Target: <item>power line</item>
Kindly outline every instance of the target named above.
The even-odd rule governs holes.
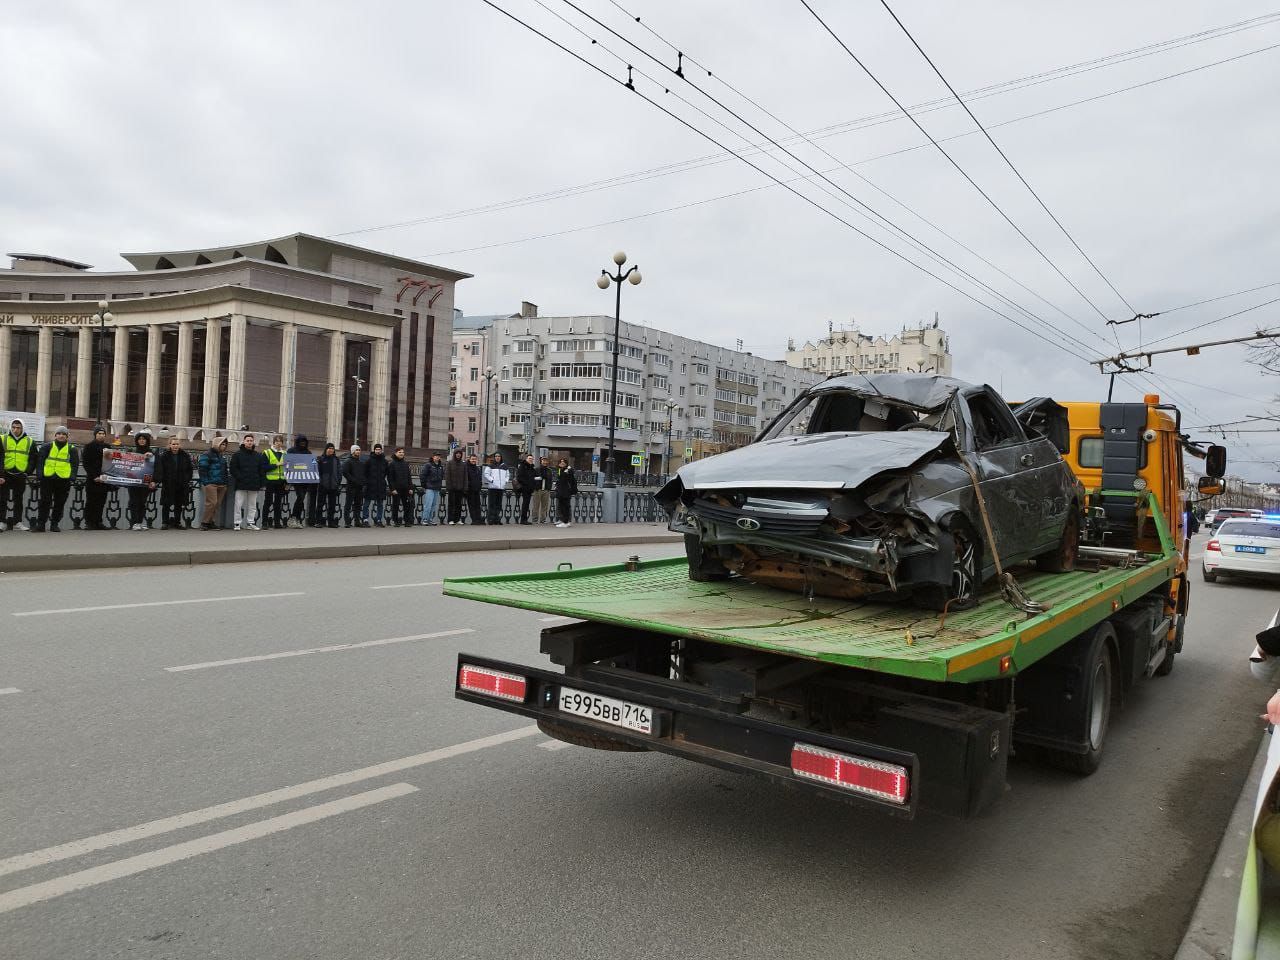
[[[1193,325],[1151,341],[1147,346],[1151,346],[1177,337],[1185,334],[1197,331],[1209,326],[1215,325],[1272,304],[1280,303],[1280,297],[1278,297],[1234,312],[1210,321]]]
[[[722,150],[732,154],[752,168],[851,230],[973,302],[987,309],[1041,340],[1087,363],[1092,362],[1059,341],[1051,340],[939,276],[900,252],[862,230],[805,194],[801,193],[740,154],[735,153],[713,137],[635,88],[634,84],[623,81],[500,6],[491,0],[480,1],[613,82],[630,90],[644,101]]]
[[[1107,323],[1114,325],[1123,325],[1143,319],[1151,319],[1171,313],[1214,302],[1227,299],[1280,285],[1280,281],[1269,283],[1181,305],[1150,313],[1141,313],[1128,320],[1111,320]]]
[[[1107,317],[1101,310],[1035,243],[973,179],[942,146],[863,63],[812,7],[807,0],[799,1],[855,63],[895,104],[911,120],[914,125],[989,204],[1086,303],[1105,321]]]

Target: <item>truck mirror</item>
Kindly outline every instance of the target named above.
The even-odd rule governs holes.
[[[1220,480],[1206,476],[1199,479],[1197,483],[1197,488],[1198,492],[1207,496],[1213,496],[1221,494],[1224,490],[1224,486]]]
[[[1212,445],[1207,448],[1206,457],[1206,475],[1211,478],[1220,478],[1225,476],[1227,463],[1227,454],[1225,446]]]

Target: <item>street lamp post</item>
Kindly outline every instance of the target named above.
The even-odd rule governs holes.
[[[624,280],[638,286],[642,279],[638,266],[633,265],[625,273],[621,270],[627,259],[625,252],[619,251],[612,256],[618,272],[613,275],[603,268],[597,280],[597,286],[603,290],[607,290],[611,282],[616,285],[615,322],[612,352],[611,394],[607,460],[606,465],[606,487],[616,486],[615,462],[615,441],[619,342],[620,330],[620,305],[622,284]]]
[[[492,393],[492,382],[495,376],[492,366],[486,366],[483,376],[485,380],[485,385],[483,401],[481,444],[480,454],[482,459],[487,456],[488,444],[488,429],[490,400]]]
[[[351,377],[355,381],[356,387],[353,433],[353,444],[359,445],[360,415],[360,396],[362,388],[366,382],[361,376],[362,366],[366,361],[363,356],[358,356],[357,361],[357,373]]]
[[[99,325],[98,359],[99,377],[98,405],[99,409],[99,423],[105,426],[108,421],[106,414],[104,397],[106,344],[105,334],[106,330],[106,324],[114,319],[112,314],[109,310],[109,303],[106,299],[98,301],[98,309],[91,319]]]
[[[666,449],[664,459],[664,479],[669,480],[671,475],[670,466],[670,462],[672,454],[672,449],[671,445],[673,424],[673,411],[678,404],[673,399],[668,399],[665,403],[668,414],[668,419]]]

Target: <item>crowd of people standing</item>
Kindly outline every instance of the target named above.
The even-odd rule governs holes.
[[[366,453],[357,443],[342,457],[332,442],[316,453],[305,435],[298,435],[286,450],[284,436],[276,435],[259,451],[256,436],[247,433],[232,453],[226,436],[214,435],[208,448],[193,458],[177,437],[169,437],[163,448],[155,451],[151,432],[144,428],[134,435],[132,451],[152,463],[148,478],[123,488],[128,529],[148,530],[146,511],[152,493],[158,491],[162,529],[183,529],[195,479],[201,500],[195,508],[201,530],[218,530],[228,491],[233,491],[230,527],[237,530],[437,525],[441,498],[446,499],[446,524],[501,525],[505,493],[512,490],[519,503],[517,524],[554,522],[558,528],[572,525],[572,498],[578,491],[576,476],[564,458],[553,466],[547,457],[526,456],[511,470],[496,452],[481,464],[477,455],[454,450],[447,460],[435,454],[415,472],[422,503],[417,506],[413,470],[403,446],[388,451],[378,442]],[[0,529],[27,530],[22,508],[28,480],[38,478],[40,494],[35,532],[58,532],[74,477],[82,466],[85,477],[83,529],[100,531],[110,485],[104,473],[104,452],[113,447],[101,426],[83,450],[70,443],[67,427],[56,427],[53,441],[38,445],[27,435],[22,420],[14,420],[3,439],[4,469],[0,477]],[[315,457],[315,482],[286,481],[285,458],[290,454]]]

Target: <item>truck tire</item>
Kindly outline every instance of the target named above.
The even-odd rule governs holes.
[[[955,558],[953,563],[951,583],[945,586],[936,584],[917,587],[913,593],[913,603],[925,609],[954,612],[975,607],[981,587],[981,542],[973,528],[963,516],[955,515],[948,521],[947,531],[955,540]]]
[[[1044,757],[1050,765],[1081,775],[1089,775],[1096,771],[1101,763],[1118,681],[1112,644],[1115,640],[1115,629],[1105,621],[1094,630],[1083,666],[1085,679],[1082,692],[1088,704],[1083,716],[1084,729],[1080,731],[1089,748],[1083,753],[1054,749],[1044,750]]]
[[[568,726],[553,720],[539,719],[537,723],[539,730],[551,738],[574,745],[593,749],[622,752],[647,752],[647,748],[611,738],[605,735]]]
[[[1181,614],[1176,628],[1174,641],[1167,649],[1165,657],[1154,672],[1154,676],[1167,676],[1173,671],[1175,656],[1182,649],[1185,630],[1186,614]],[[1180,593],[1185,604],[1184,609],[1189,609],[1189,582],[1184,576],[1180,584],[1180,591],[1186,591],[1185,595]]]
[[[730,572],[724,565],[717,554],[704,546],[696,535],[685,533],[684,539],[689,568],[689,579],[698,582],[705,582],[729,579]]]
[[[1080,527],[1078,506],[1073,504],[1058,547],[1054,550],[1036,557],[1035,562],[1038,569],[1045,572],[1068,572],[1075,569],[1078,552]]]

